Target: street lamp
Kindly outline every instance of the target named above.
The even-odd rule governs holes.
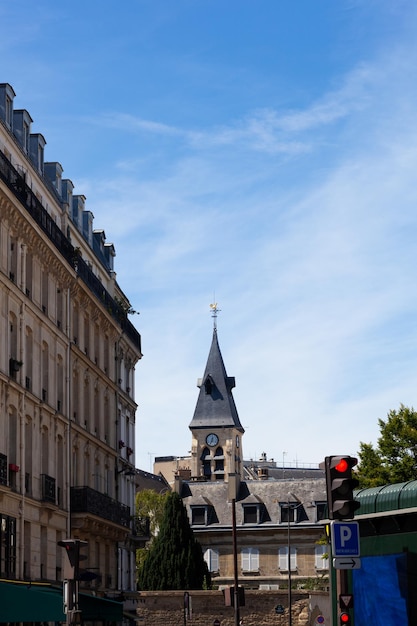
[[[291,586],[292,582],[291,571],[291,543],[290,524],[291,518],[290,511],[294,511],[305,504],[296,496],[290,492],[288,493],[287,510],[287,541],[288,571],[288,626],[292,626],[292,591]],[[297,502],[295,504],[290,502],[290,497]],[[311,502],[307,506],[312,507],[314,506]]]

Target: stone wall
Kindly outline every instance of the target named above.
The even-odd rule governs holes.
[[[221,626],[235,626],[234,607],[225,606],[223,593],[219,591],[190,591],[192,610],[190,618],[185,618],[184,603],[184,592],[180,591],[162,592],[144,592],[138,592],[137,624],[143,626],[213,626],[215,620],[219,620]],[[265,591],[245,590],[245,606],[240,607],[240,616],[243,620],[244,626],[288,626],[288,596],[286,591]],[[293,590],[292,595],[292,626],[316,626],[318,615],[323,615],[326,625],[331,623],[329,594],[322,592],[308,592]],[[277,614],[276,609],[279,605],[284,608],[284,614]]]

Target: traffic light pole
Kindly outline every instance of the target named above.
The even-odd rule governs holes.
[[[63,600],[67,626],[81,623],[81,613],[79,609],[79,589],[80,567],[80,562],[88,557],[80,553],[81,548],[87,546],[88,542],[77,539],[65,539],[58,542],[59,546],[64,548],[67,554],[67,558],[64,563]]]
[[[346,520],[352,520],[356,511],[361,505],[355,500],[353,491],[358,485],[358,481],[351,470],[357,465],[357,459],[348,455],[333,455],[326,457],[320,467],[325,470],[328,513],[329,520],[336,520],[332,526],[332,542],[336,540],[336,525],[341,524]],[[349,596],[348,581],[348,571],[341,565],[334,562],[337,572],[336,589],[338,601],[337,611],[339,624],[348,626],[351,622],[349,611],[353,602],[353,596]],[[346,532],[353,534],[346,523]],[[356,547],[357,555],[359,554],[359,543]],[[333,615],[336,609],[333,605]],[[338,551],[334,548],[336,556]]]
[[[66,622],[67,626],[70,626],[81,623],[81,613],[79,609],[79,584],[77,580],[65,579],[63,583],[64,611],[66,615]]]

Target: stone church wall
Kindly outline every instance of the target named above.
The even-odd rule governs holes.
[[[185,618],[184,601],[184,592],[180,591],[162,592],[146,592],[138,592],[137,623],[143,626],[214,626],[215,619],[219,621],[221,626],[235,626],[234,607],[225,606],[223,593],[219,591],[190,591],[192,610],[190,618]],[[245,590],[245,606],[240,608],[240,616],[243,620],[244,626],[288,626],[288,595],[286,591],[265,591]],[[292,626],[315,626],[319,615],[323,616],[327,625],[331,622],[329,593],[315,592],[308,592],[293,590],[292,595]],[[284,613],[280,614],[275,611],[277,606],[284,607]]]

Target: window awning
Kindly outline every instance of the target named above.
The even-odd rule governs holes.
[[[62,588],[55,588],[48,584],[24,582],[0,581],[0,623],[11,622],[59,622],[66,621],[66,617],[63,611],[63,599]],[[79,607],[81,611],[83,621],[121,622],[123,618],[123,603],[80,593],[79,598]]]
[[[43,585],[24,583],[0,582],[0,623],[9,622],[22,622],[65,621],[66,617],[63,611],[63,606],[62,591],[53,588],[49,585]]]

